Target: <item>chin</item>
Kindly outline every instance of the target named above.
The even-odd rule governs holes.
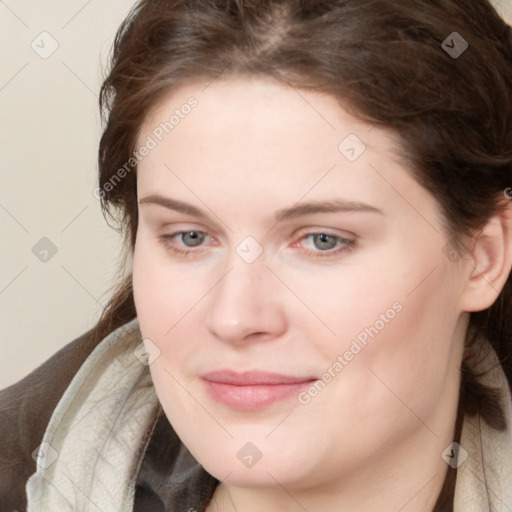
[[[263,488],[276,485],[276,480],[279,484],[284,485],[296,480],[296,476],[291,472],[292,468],[282,466],[274,462],[265,464],[262,459],[252,467],[245,467],[241,464],[237,466],[230,464],[224,465],[213,462],[210,464],[203,464],[203,467],[214,477],[224,482],[238,487],[253,488]]]
[[[268,432],[261,436],[254,435],[238,436],[219,446],[219,451],[212,452],[211,448],[195,454],[196,458],[211,475],[220,480],[237,486],[254,488],[272,486],[276,486],[276,481],[283,485],[293,486],[302,480],[306,482],[311,479],[311,474],[316,473],[311,455],[311,453],[301,453],[298,446],[285,446],[270,442],[270,439],[264,439]]]

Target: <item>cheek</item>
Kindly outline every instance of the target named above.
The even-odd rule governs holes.
[[[448,375],[454,375],[453,367],[459,364],[460,341],[455,334],[460,315],[457,309],[458,285],[456,276],[450,262],[439,257],[435,247],[430,253],[425,251],[420,259],[416,250],[409,259],[386,258],[384,254],[377,265],[367,266],[363,269],[354,268],[337,278],[324,279],[324,286],[309,282],[297,287],[298,293],[310,300],[309,305],[336,335],[323,334],[320,338],[302,319],[302,331],[310,333],[308,338],[324,356],[324,371],[336,375],[323,394],[326,402],[339,403],[352,411],[351,418],[364,425],[370,410],[396,418],[410,414],[405,403],[422,417],[430,414],[443,393]]]
[[[189,377],[183,378],[186,364],[197,350],[198,338],[193,335],[190,322],[195,313],[195,307],[202,295],[200,288],[201,279],[192,279],[165,261],[165,251],[139,236],[135,247],[133,263],[133,285],[134,299],[141,332],[143,339],[149,339],[160,351],[159,355],[149,367],[157,395],[167,416],[174,423],[183,418],[185,422],[191,417],[195,417],[201,412],[195,409],[195,402],[191,400],[182,383]]]
[[[171,264],[166,254],[165,249],[154,241],[138,237],[134,252],[133,269],[133,285],[134,299],[141,329],[142,335],[158,340],[166,336],[180,323],[185,320],[188,315],[195,307],[207,291],[210,279],[205,269],[188,267],[186,268],[175,263]]]
[[[400,273],[388,265],[384,272],[384,254],[380,258],[381,265],[370,265],[347,263],[334,267],[300,268],[292,269],[286,268],[278,269],[279,275],[289,288],[283,296],[290,327],[298,332],[295,338],[305,340],[314,347],[316,351],[325,355],[325,363],[336,360],[337,356],[350,349],[352,341],[356,339],[361,342],[361,347],[370,340],[376,331],[381,338],[381,333],[389,329],[388,325],[398,316],[396,309],[401,309],[400,302],[404,300]]]
[[[155,265],[154,256],[154,252],[150,250],[147,243],[141,242],[138,236],[134,253],[133,268],[133,290],[136,309],[141,331],[143,337],[152,339],[158,337],[156,333],[161,333],[170,319],[163,315],[165,308],[167,287],[162,285],[162,274],[159,266]]]
[[[453,367],[460,364],[457,341],[454,336],[458,317],[453,289],[447,285],[448,275],[433,275],[411,294],[411,288],[402,288],[403,292],[387,296],[387,301],[398,299],[402,309],[388,323],[376,321],[384,311],[375,310],[359,333],[367,336],[363,336],[365,344],[359,343],[361,350],[343,372],[337,391],[337,398],[342,402],[349,401],[355,418],[359,418],[362,425],[369,411],[379,415],[380,421],[390,420],[390,430],[395,422],[400,421],[405,426],[413,427],[418,425],[417,417],[427,419],[433,414],[448,386],[452,386]],[[385,300],[381,305],[381,309],[388,305]]]

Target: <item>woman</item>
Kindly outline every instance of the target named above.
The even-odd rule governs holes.
[[[4,394],[6,419],[23,427],[21,434],[11,427],[4,448],[17,476],[8,484],[19,490],[3,498],[10,508],[25,508],[25,489],[29,510],[341,511],[503,511],[512,509],[511,366],[512,234],[512,31],[486,0],[402,2],[387,0],[225,2],[141,0],[119,30],[100,101],[107,121],[100,146],[98,194],[107,213],[118,214],[134,270],[117,290],[97,327]],[[13,400],[39,385],[48,399],[42,406],[35,393],[13,410]],[[33,407],[39,407],[43,419],[34,427]]]

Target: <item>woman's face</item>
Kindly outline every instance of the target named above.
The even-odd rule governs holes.
[[[447,439],[451,439],[457,401],[462,342],[467,320],[460,307],[462,271],[447,255],[441,216],[434,198],[415,181],[397,157],[393,134],[352,118],[331,96],[298,90],[266,79],[235,78],[206,84],[189,84],[172,92],[147,119],[138,139],[143,158],[137,170],[139,221],[134,258],[134,294],[141,331],[153,360],[150,368],[156,391],[167,417],[192,454],[214,477],[243,486],[283,485],[288,490],[346,481],[369,471],[394,471],[419,446],[440,456]]]

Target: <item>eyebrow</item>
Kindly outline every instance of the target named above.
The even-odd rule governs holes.
[[[307,215],[322,213],[357,212],[366,212],[384,215],[383,211],[373,206],[360,202],[341,199],[326,201],[314,201],[305,203],[297,204],[289,208],[278,210],[275,215],[275,221],[280,222]],[[199,218],[207,218],[207,215],[201,210],[187,203],[155,194],[142,198],[139,202],[140,205],[152,204],[161,206],[181,213]]]
[[[208,216],[199,209],[187,203],[155,194],[143,198],[139,201],[139,205],[143,205],[150,204],[158,205],[181,213],[200,218],[205,218]]]
[[[336,200],[324,201],[314,201],[295,205],[290,208],[279,210],[275,215],[275,220],[279,222],[311,214],[322,213],[356,212],[369,212],[384,215],[383,211],[373,206],[360,202],[341,199],[334,199]]]

